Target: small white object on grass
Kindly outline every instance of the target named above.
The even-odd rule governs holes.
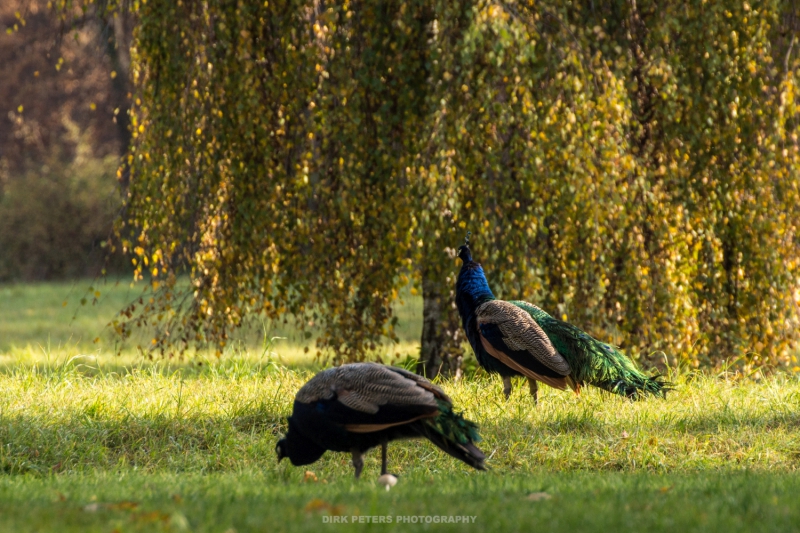
[[[397,477],[391,474],[383,474],[378,479],[378,483],[384,486],[388,492],[397,482]]]

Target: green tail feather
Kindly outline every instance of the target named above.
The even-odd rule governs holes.
[[[421,434],[427,438],[442,450],[454,457],[479,470],[486,470],[485,455],[474,443],[480,440],[477,425],[454,412],[448,402],[437,400],[440,412],[436,418],[422,420],[419,427]]]
[[[511,303],[523,309],[530,314],[543,330],[559,353],[568,361],[572,370],[572,377],[579,384],[587,383],[613,393],[626,396],[633,399],[638,399],[649,394],[656,396],[665,397],[669,386],[660,376],[650,377],[639,370],[630,358],[611,345],[598,341],[575,326],[557,319],[538,307],[523,301],[512,301]]]
[[[452,406],[448,403],[438,399],[437,400],[440,413],[435,419],[430,419],[430,424],[434,426],[439,433],[447,439],[463,445],[469,442],[480,442],[481,438],[478,432],[478,425],[466,419],[452,410]]]

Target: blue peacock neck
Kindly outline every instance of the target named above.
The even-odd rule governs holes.
[[[459,313],[465,326],[473,317],[478,306],[487,301],[496,299],[489,286],[482,268],[477,262],[473,261],[468,246],[462,246],[459,250],[459,256],[463,262],[456,284],[456,302]]]

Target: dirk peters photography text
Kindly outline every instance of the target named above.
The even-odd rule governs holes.
[[[322,516],[322,523],[353,524],[376,523],[383,523],[387,524],[396,523],[421,524],[456,523],[471,524],[476,522],[477,516],[463,515],[383,515],[376,516],[364,515],[340,516],[327,516]]]

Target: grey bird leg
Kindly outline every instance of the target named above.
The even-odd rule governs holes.
[[[534,379],[528,378],[529,387],[531,396],[533,397],[534,404],[538,404],[538,385],[536,380]]]
[[[503,393],[506,399],[508,399],[510,395],[512,390],[512,386],[511,379],[510,377],[503,377],[503,382],[504,386]]]
[[[381,445],[382,459],[381,475],[383,475],[387,474],[387,442],[383,441]]]
[[[361,451],[356,448],[351,449],[352,459],[352,463],[355,469],[355,478],[359,479],[361,472],[363,468],[363,459]]]

